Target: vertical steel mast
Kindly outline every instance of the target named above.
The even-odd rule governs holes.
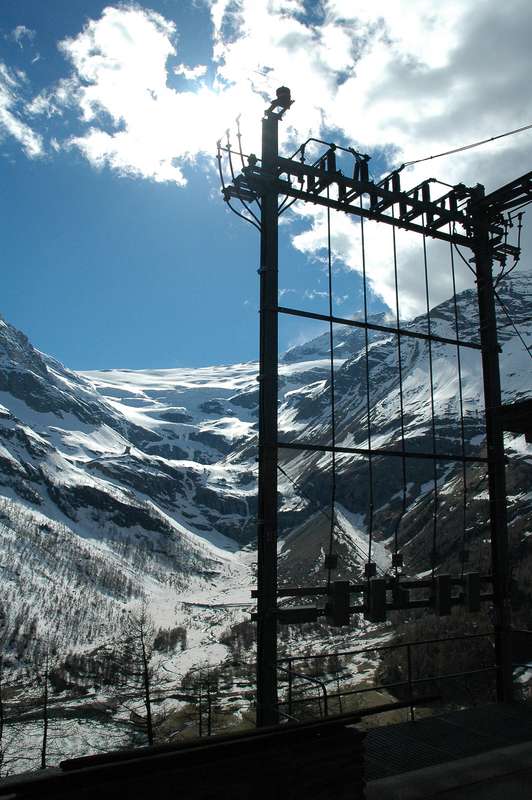
[[[278,722],[277,671],[277,453],[278,355],[278,189],[277,181],[278,163],[278,122],[291,104],[289,88],[282,87],[277,90],[277,97],[266,111],[262,121],[262,163],[260,277],[259,427],[258,519],[257,524],[258,547],[257,606],[257,726],[273,725]]]
[[[506,234],[512,219],[503,214],[532,201],[532,173],[526,174],[486,196],[482,186],[469,188],[460,183],[433,199],[431,178],[406,191],[401,188],[401,168],[375,183],[368,173],[368,155],[311,137],[288,158],[278,154],[278,123],[292,102],[289,89],[280,86],[262,121],[262,159],[242,153],[240,129],[237,122],[239,152],[232,151],[228,134],[225,148],[218,142],[218,162],[224,199],[234,213],[261,231],[260,274],[259,465],[257,532],[258,547],[257,604],[257,688],[257,725],[264,726],[278,723],[277,668],[277,624],[313,622],[325,616],[332,625],[346,625],[353,613],[367,613],[375,620],[385,620],[387,611],[425,607],[443,617],[457,604],[477,613],[482,601],[494,602],[498,701],[512,699],[511,633],[504,447],[501,414],[501,396],[493,272],[494,260],[504,266],[508,257],[519,258],[520,246],[509,245]],[[373,455],[487,465],[489,477],[490,521],[492,552],[491,575],[472,572],[457,578],[444,574],[402,582],[397,592],[397,575],[356,582],[336,581],[325,586],[277,586],[277,533],[278,453],[280,449],[312,452],[335,452],[368,458]],[[371,330],[481,352],[486,416],[487,455],[437,451],[433,432],[433,452],[384,447],[370,449],[334,443],[324,445],[298,438],[296,442],[278,438],[278,314]],[[278,306],[278,215],[298,200],[406,230],[473,251],[476,268],[481,342],[461,339],[456,328],[456,339],[400,327],[374,323]],[[277,607],[277,598],[328,598],[325,604]],[[322,154],[309,160],[304,152],[309,143]],[[226,186],[222,164],[224,153],[232,181]],[[231,155],[241,156],[242,170],[236,176]],[[480,587],[492,583],[493,593],[484,593]],[[243,213],[230,204],[234,199],[243,205]],[[338,169],[337,154],[341,152],[343,170]],[[260,208],[260,219],[252,205]]]
[[[488,208],[484,200],[484,188],[478,184],[472,191],[471,214],[478,300],[485,408],[488,483],[491,530],[491,553],[493,584],[495,647],[497,670],[496,682],[497,700],[501,702],[511,702],[513,696],[510,628],[511,624],[510,595],[508,561],[508,529],[507,524],[504,437],[500,416],[501,391],[495,298],[492,271],[493,264],[492,247],[490,241],[490,217]]]

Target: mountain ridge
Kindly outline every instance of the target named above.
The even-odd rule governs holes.
[[[53,542],[62,542],[55,566],[77,589],[60,580],[70,607],[64,611],[64,626],[73,631],[80,595],[101,606],[103,618],[99,627],[93,614],[90,636],[85,634],[82,614],[75,638],[77,648],[92,648],[119,627],[122,612],[143,597],[153,597],[153,612],[161,625],[184,624],[190,628],[190,652],[179,655],[184,665],[210,647],[215,661],[224,651],[206,632],[207,611],[189,610],[216,606],[213,638],[250,608],[256,506],[257,364],[251,363],[200,369],[72,371],[33,348],[25,335],[3,321],[0,327],[0,476],[3,504],[0,525],[0,563],[8,589],[3,607],[4,637],[22,661],[45,636],[47,626],[37,618],[55,618],[43,596],[43,586],[54,581],[54,564],[47,554]],[[336,509],[332,509],[331,458],[327,453],[304,451],[305,444],[331,444],[331,379],[327,335],[290,349],[280,362],[279,438],[301,443],[302,450],[280,450],[280,579],[286,583],[311,573],[315,582],[323,582],[323,553],[328,545],[331,514],[335,514],[334,534],[341,556],[337,577],[360,577],[368,552],[368,461],[345,453],[336,460]],[[373,539],[384,569],[396,536],[404,552],[406,569],[413,574],[424,569],[430,547],[432,484],[424,462],[409,458],[406,489],[402,484],[400,459],[380,457],[373,460]],[[340,334],[335,327],[335,378],[337,445],[364,449],[368,444],[364,332],[356,328]],[[370,332],[370,431],[372,447],[397,449],[401,444],[397,339],[392,332]],[[406,337],[401,350],[406,446],[412,453],[431,450],[431,423],[426,344]],[[432,351],[435,380],[434,407],[438,449],[461,453],[456,353],[447,345],[435,343]],[[462,351],[464,425],[467,454],[481,455],[483,443],[482,407],[479,399],[480,359],[477,350]],[[445,466],[437,470],[446,536],[440,552],[441,564],[453,561],[460,539],[456,509],[460,503],[460,474],[456,467]],[[506,399],[518,399],[530,391],[528,356],[503,319],[501,364]],[[501,295],[529,339],[532,331],[527,314],[531,295],[526,274],[500,287]],[[466,290],[456,300],[460,336],[473,338],[476,325],[472,290]],[[451,300],[431,309],[432,332],[454,339],[455,309]],[[530,476],[530,455],[517,438],[512,457],[516,465],[515,496]],[[23,583],[35,609],[32,640],[28,639],[20,590]],[[100,565],[89,581],[80,572],[74,580],[69,561]],[[24,569],[24,552],[31,553],[31,563],[47,565],[42,580]],[[401,325],[412,330],[427,329],[424,315]],[[470,467],[468,478],[472,488],[480,479],[480,471]],[[482,527],[468,537],[479,550]],[[467,524],[471,527],[482,506],[482,499]],[[528,521],[530,502],[520,494]],[[520,535],[526,535],[528,523],[520,522]],[[470,488],[471,499],[484,490]]]

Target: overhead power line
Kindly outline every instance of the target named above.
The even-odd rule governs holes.
[[[494,294],[496,299],[502,308],[508,320],[508,324],[512,326],[516,334],[530,357],[532,359],[532,354],[531,349],[526,343],[524,338],[517,327],[508,309],[504,303],[495,289],[494,290]]]
[[[527,130],[532,129],[532,123],[519,128],[491,137],[481,140],[443,152],[418,159],[405,162],[401,165],[401,169],[409,166],[430,160],[468,150],[496,140],[516,134]]]

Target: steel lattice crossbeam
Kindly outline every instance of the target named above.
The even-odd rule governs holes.
[[[277,158],[278,169],[274,179],[274,186],[278,194],[314,203],[325,207],[392,225],[418,233],[424,233],[435,238],[465,246],[472,246],[468,236],[439,230],[444,225],[464,224],[467,218],[465,212],[459,209],[458,204],[468,196],[463,186],[457,187],[436,200],[430,199],[430,180],[407,192],[400,191],[400,175],[396,172],[379,184],[348,178],[336,169],[331,159],[324,159],[322,168],[300,163],[291,159]],[[273,181],[254,165],[243,169],[243,177],[227,188],[228,197],[238,198],[261,197],[265,184]],[[338,198],[327,197],[322,194],[327,188],[335,186]],[[292,178],[302,181],[299,188],[293,185]],[[427,217],[425,223],[412,221],[423,216]],[[364,197],[369,199],[365,206],[362,201]],[[284,173],[288,178],[282,179]]]

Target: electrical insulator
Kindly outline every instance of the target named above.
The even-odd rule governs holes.
[[[365,565],[364,570],[364,574],[366,578],[371,578],[375,576],[376,574],[376,563],[374,562],[367,562]]]
[[[445,616],[451,614],[451,588],[452,590],[451,577],[449,574],[437,575],[435,579],[434,596],[434,604],[436,613],[440,616]]]
[[[348,581],[336,581],[330,584],[327,606],[326,604],[327,620],[329,624],[337,627],[348,625],[350,621],[350,586]]]
[[[392,566],[398,568],[398,569],[402,569],[403,565],[403,557],[402,553],[398,552],[394,552],[392,556]]]
[[[327,152],[326,159],[327,167],[327,171],[331,173],[336,171],[336,156],[334,151],[331,149]]]
[[[464,577],[464,597],[465,605],[468,611],[473,613],[480,611],[480,573],[476,572],[466,573]]]
[[[353,179],[359,181],[365,182],[369,182],[369,176],[368,157],[363,157],[357,156],[355,160],[353,175]]]
[[[395,581],[392,588],[392,594],[394,606],[398,608],[408,608],[410,600],[409,590],[402,587],[399,581]]]
[[[373,622],[383,622],[386,618],[386,579],[374,577],[368,582],[368,610],[366,616],[367,619]]]
[[[330,553],[325,555],[324,562],[324,569],[328,570],[329,569],[337,569],[338,565],[338,554],[334,553]]]

